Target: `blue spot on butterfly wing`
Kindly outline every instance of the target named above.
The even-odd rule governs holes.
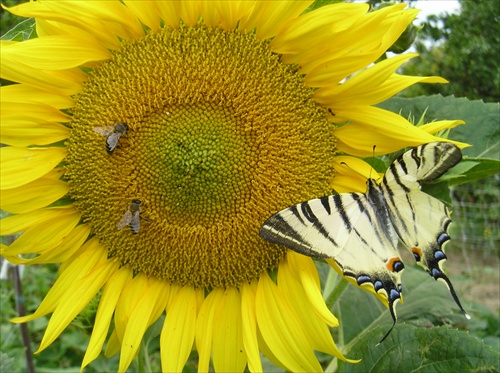
[[[360,285],[367,283],[371,283],[371,277],[367,275],[359,275],[356,280],[358,280],[357,281],[358,286],[362,286]]]

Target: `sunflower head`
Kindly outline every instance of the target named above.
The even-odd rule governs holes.
[[[204,288],[235,286],[252,281],[268,268],[276,268],[286,251],[265,243],[256,234],[261,224],[270,213],[293,202],[329,192],[335,146],[332,140],[334,127],[327,119],[327,110],[313,100],[313,89],[305,85],[296,65],[283,64],[265,41],[258,40],[253,32],[226,31],[200,22],[190,28],[182,24],[176,29],[166,26],[157,32],[150,32],[143,38],[122,43],[121,48],[97,68],[90,72],[81,92],[75,96],[70,135],[67,143],[66,174],[75,206],[109,253],[135,270],[174,283]],[[139,235],[116,229],[123,214],[132,215],[129,206],[135,198],[141,201]],[[117,145],[111,156],[105,151],[110,142]]]
[[[317,272],[311,260],[286,251],[259,238],[259,228],[270,215],[286,207],[343,188],[353,190],[360,187],[359,173],[367,165],[356,159],[347,174],[338,169],[340,152],[358,156],[371,155],[374,143],[379,154],[435,140],[431,134],[410,125],[405,119],[372,106],[418,81],[439,82],[439,78],[401,77],[394,72],[409,57],[405,56],[386,60],[366,69],[395,42],[417,13],[397,4],[372,13],[362,4],[333,4],[308,12],[309,1],[275,2],[246,1],[200,2],[163,1],[159,2],[111,1],[102,2],[36,1],[9,8],[12,13],[36,19],[38,38],[19,43],[2,41],[2,77],[20,84],[2,87],[2,142],[11,146],[2,148],[2,209],[16,215],[3,220],[2,234],[22,233],[18,240],[1,251],[12,263],[62,263],[61,275],[35,314],[15,320],[21,323],[53,312],[40,351],[50,345],[72,319],[102,290],[94,327],[83,366],[98,356],[110,327],[113,331],[107,342],[106,355],[121,352],[119,371],[126,370],[136,355],[146,329],[167,312],[160,340],[163,371],[181,371],[194,344],[199,354],[199,370],[207,370],[211,358],[216,371],[262,371],[260,352],[289,371],[320,371],[314,349],[345,359],[334,343],[328,327],[339,324],[323,303]],[[273,281],[267,273],[277,269]]]

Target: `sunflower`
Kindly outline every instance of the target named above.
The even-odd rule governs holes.
[[[20,234],[16,241],[1,248],[2,255],[14,264],[61,263],[59,277],[34,314],[13,320],[22,323],[52,313],[38,352],[49,346],[94,297],[99,296],[99,305],[82,369],[98,357],[106,341],[105,355],[120,354],[119,371],[125,371],[137,354],[146,329],[166,313],[160,337],[162,370],[181,371],[194,347],[198,351],[198,371],[207,371],[212,361],[214,371],[262,371],[261,352],[274,363],[290,371],[321,371],[315,350],[346,360],[335,344],[330,329],[339,323],[323,301],[318,273],[312,260],[261,240],[258,229],[270,214],[301,201],[330,193],[365,189],[366,164],[354,157],[347,172],[336,176],[336,166],[351,156],[360,157],[381,154],[442,139],[431,134],[461,123],[447,120],[416,128],[402,117],[373,106],[416,82],[445,82],[442,78],[401,76],[394,72],[412,53],[377,62],[418,14],[397,4],[370,13],[366,4],[333,4],[309,11],[310,1],[273,2],[247,1],[36,1],[7,9],[15,15],[35,18],[37,38],[21,42],[2,41],[2,78],[19,83],[1,88],[2,110],[1,153],[1,208],[13,215],[2,221],[1,235]]]

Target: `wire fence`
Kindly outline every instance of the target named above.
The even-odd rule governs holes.
[[[455,245],[460,245],[468,251],[476,254],[486,260],[492,257],[498,258],[500,254],[500,173],[485,180],[481,180],[477,182],[456,186],[452,188],[452,215],[453,223],[450,229],[450,234]]]

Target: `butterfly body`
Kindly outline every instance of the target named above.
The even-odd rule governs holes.
[[[270,217],[262,226],[260,232],[261,237],[271,242],[276,243],[313,258],[333,258],[345,277],[363,287],[372,287],[374,292],[386,299],[395,325],[396,320],[395,305],[402,297],[401,275],[404,265],[398,254],[397,247],[399,240],[411,250],[418,264],[437,280],[445,282],[458,306],[465,313],[448,278],[440,266],[446,258],[442,247],[450,238],[447,232],[450,222],[449,212],[442,202],[422,192],[420,181],[434,181],[461,160],[461,152],[455,145],[448,143],[430,143],[413,149],[405,153],[391,164],[380,184],[374,179],[368,179],[366,193],[344,193],[327,196],[303,202],[285,209]]]

